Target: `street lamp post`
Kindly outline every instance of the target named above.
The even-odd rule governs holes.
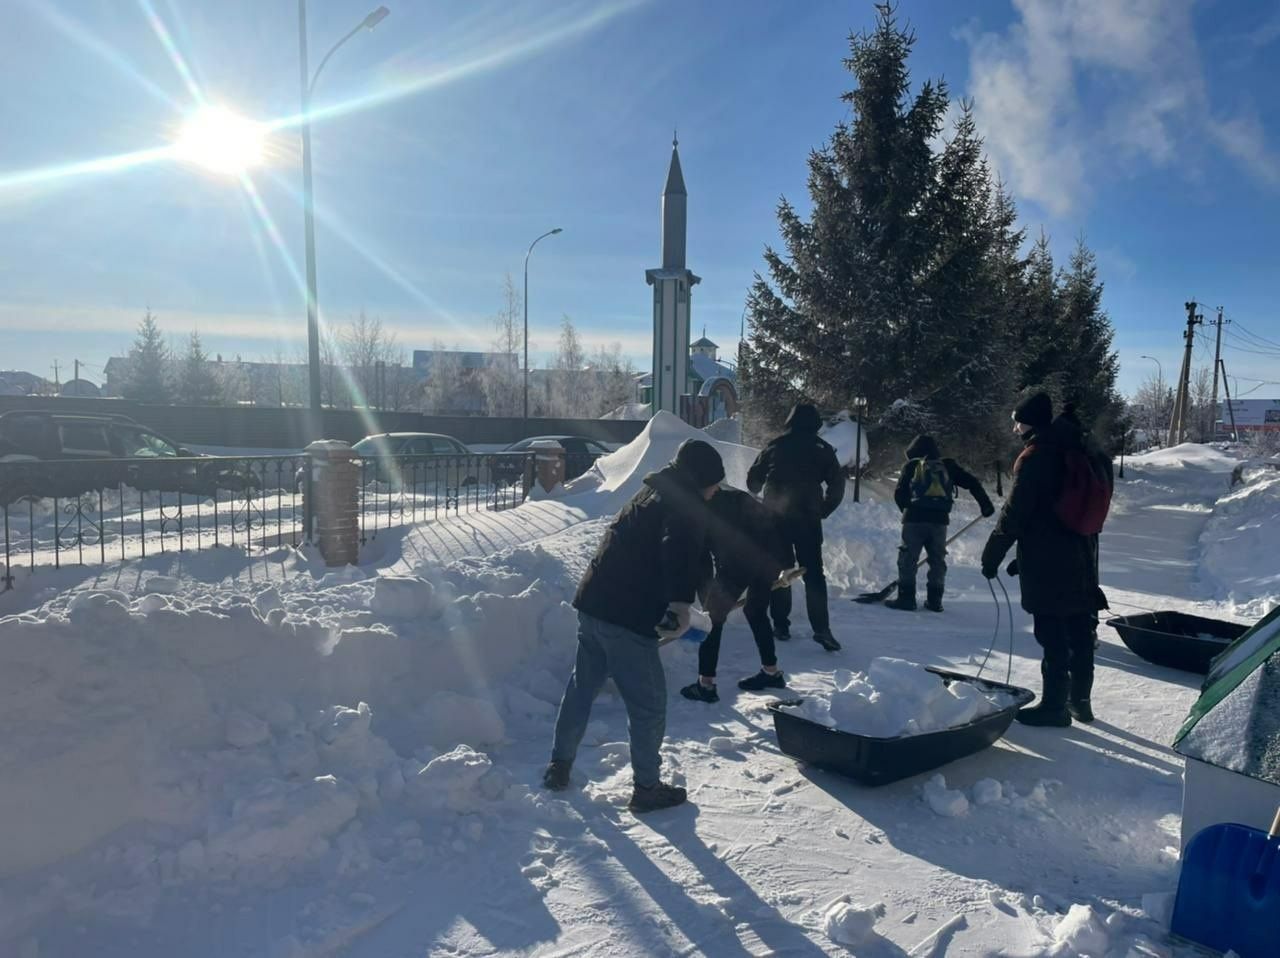
[[[523,427],[526,433],[528,428],[529,408],[529,390],[528,321],[528,265],[530,256],[534,248],[543,238],[561,233],[562,228],[554,228],[536,238],[529,246],[524,261],[524,291],[523,300],[524,322],[524,366],[523,389]]]
[[[854,502],[860,502],[861,447],[862,443],[862,423],[863,411],[866,401],[861,398],[855,398],[854,403],[856,414],[855,459],[854,474]]]
[[[311,410],[318,412],[322,407],[318,313],[311,152],[310,110],[311,97],[320,74],[327,62],[340,47],[362,29],[372,29],[391,13],[386,6],[379,6],[343,37],[325,54],[313,76],[309,71],[306,18],[306,0],[298,0],[299,43],[300,55],[301,138],[303,175],[303,198],[307,287],[308,373]]]

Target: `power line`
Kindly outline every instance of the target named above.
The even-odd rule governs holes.
[[[1255,340],[1261,344],[1280,350],[1280,343],[1268,339],[1255,333],[1243,326],[1237,321],[1235,321],[1236,329],[1249,338]]]

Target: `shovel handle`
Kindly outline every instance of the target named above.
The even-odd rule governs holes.
[[[1268,834],[1269,838],[1274,839],[1280,836],[1280,808],[1278,808],[1274,819]]]

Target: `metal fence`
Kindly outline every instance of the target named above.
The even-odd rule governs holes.
[[[229,546],[257,552],[311,541],[309,505],[313,488],[313,462],[301,453],[289,456],[212,457],[138,459],[24,460],[0,462],[0,510],[3,514],[3,565],[0,590],[12,588],[16,570],[98,564],[171,552],[189,552]],[[377,537],[378,531],[468,513],[508,510],[525,502],[534,481],[535,454],[526,452],[459,456],[437,455],[363,457],[357,460],[359,479],[355,493],[362,544]],[[588,471],[596,456],[569,456],[565,468],[569,479]]]
[[[438,455],[365,456],[361,458],[358,494],[361,544],[377,537],[378,531],[451,515],[510,509],[525,502],[533,481],[533,454],[520,452],[457,456]]]
[[[237,546],[252,550],[299,544],[306,538],[302,490],[311,460],[300,453],[296,456],[212,457],[138,459],[26,460],[0,462],[0,510],[3,514],[3,588],[11,588],[15,569],[92,564],[169,552],[199,551],[220,546]]]

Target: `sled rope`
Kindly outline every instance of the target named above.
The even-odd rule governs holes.
[[[998,575],[993,580],[999,584],[1005,599],[1005,605],[1008,611],[1008,629],[1009,637],[1005,685],[1011,684],[1012,663],[1014,644],[1013,616],[1008,592]],[[1002,611],[999,599],[996,595],[992,579],[988,579],[987,583],[995,605],[997,615],[992,639],[982,663],[978,670],[978,677],[982,676],[995,646],[999,640]]]

